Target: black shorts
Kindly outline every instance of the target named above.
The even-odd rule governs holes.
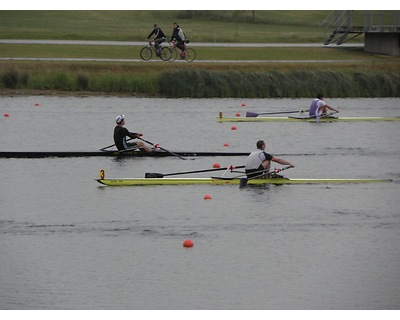
[[[136,142],[127,142],[126,145],[127,145],[127,149],[133,149],[138,147]]]
[[[261,165],[256,169],[246,169],[245,172],[247,176],[247,178],[253,178],[262,175],[264,170],[265,170],[263,166]]]

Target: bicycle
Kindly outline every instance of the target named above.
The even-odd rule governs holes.
[[[158,56],[155,46],[154,42],[149,42],[149,44],[141,49],[140,53],[140,57],[145,61],[147,61],[151,59],[153,55],[153,51],[158,57],[159,55],[160,59],[164,61],[168,61],[171,57],[172,51],[172,49],[168,47],[163,47],[160,43],[160,53]]]
[[[196,53],[194,49],[187,46],[187,45],[189,42],[189,40],[185,40],[185,45],[184,43],[185,48],[183,52],[178,48],[177,49],[176,44],[174,41],[172,44],[172,48],[168,48],[171,50],[171,56],[169,60],[170,61],[174,61],[178,59],[178,54],[181,60],[187,60],[185,61],[190,62],[194,61],[196,57]]]

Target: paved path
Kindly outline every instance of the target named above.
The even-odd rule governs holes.
[[[148,42],[113,41],[97,41],[75,40],[32,40],[0,39],[0,44],[44,44],[67,45],[76,45],[119,46],[144,46]],[[318,48],[329,47],[319,43],[190,43],[190,46],[195,47],[313,47]],[[160,63],[165,62],[158,59],[154,59],[149,61],[144,61],[140,59],[121,59],[77,58],[13,58],[5,57],[0,59],[0,61],[73,61],[71,62],[84,61],[113,62],[133,62],[156,63]],[[195,60],[196,63],[333,63],[337,62],[356,63],[361,63],[364,61],[358,60]],[[341,47],[363,47],[365,44],[342,44]],[[173,63],[183,63],[187,61],[178,61],[178,60]],[[330,47],[336,47],[336,45],[330,45]]]
[[[28,58],[16,58],[0,57],[0,61],[58,61],[81,62],[132,62],[155,63],[187,63],[183,60],[167,61],[163,61],[159,59],[153,59],[148,61],[144,61],[141,59],[112,59],[90,58]],[[295,64],[304,63],[356,63],[361,64],[370,62],[363,60],[196,60],[192,63],[258,63],[297,63]]]
[[[32,40],[0,39],[0,44],[50,44],[73,45],[93,45],[116,46],[141,46],[146,44],[148,42],[114,41],[97,41],[75,40]],[[197,43],[193,42],[195,43],[190,43],[190,46],[197,47],[329,47],[319,43]],[[362,43],[358,43],[352,44],[346,43],[341,45],[341,47],[362,47],[365,45]],[[332,47],[336,47],[338,45],[329,45]]]

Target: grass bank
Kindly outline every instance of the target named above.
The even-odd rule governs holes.
[[[189,70],[185,71],[179,70],[164,73],[158,83],[160,93],[165,96],[176,97],[207,98],[216,97],[277,98],[285,97],[289,98],[312,97],[318,92],[324,92],[326,96],[333,97],[392,97],[399,96],[400,82],[400,74],[391,72],[379,73],[349,73],[333,71],[289,71],[285,72],[273,71],[264,73],[260,72],[217,72]]]
[[[0,91],[4,94],[21,94],[34,91],[39,93],[52,91],[73,94],[110,94],[152,96],[204,98],[217,97],[221,98],[232,97],[260,98],[291,97],[311,97],[321,90],[329,97],[399,97],[400,87],[400,73],[392,71],[362,71],[354,72],[353,68],[340,70],[319,70],[314,64],[308,69],[306,65],[300,70],[294,67],[289,69],[262,67],[258,64],[249,69],[248,64],[233,67],[229,65],[197,67],[193,64],[187,64],[183,67],[177,67],[171,64],[163,68],[157,68],[154,63],[151,68],[146,68],[151,64],[140,64],[136,67],[129,65],[111,67],[103,64],[83,65],[72,65],[66,64],[64,68],[57,63],[57,67],[37,69],[37,65],[25,64],[26,68],[20,69],[21,65],[0,73]]]
[[[252,48],[228,48],[196,47],[198,60],[192,63],[178,62],[164,62],[157,60],[150,62],[137,61],[141,47],[121,46],[8,45],[2,44],[0,52],[0,57],[60,59],[89,59],[84,61],[24,60],[0,60],[0,95],[23,94],[107,94],[182,97],[301,97],[314,96],[316,91],[322,91],[332,97],[398,97],[399,91],[400,58],[366,53],[360,48]],[[117,61],[101,62],[94,59],[114,59]],[[216,58],[218,62],[204,62]]]

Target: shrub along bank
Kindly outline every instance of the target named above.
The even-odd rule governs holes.
[[[165,96],[203,98],[219,97],[223,98],[234,97],[259,98],[273,98],[280,97],[293,98],[314,96],[318,92],[323,91],[328,97],[399,97],[400,75],[396,73],[385,72],[373,73],[351,73],[328,71],[292,71],[282,72],[278,71],[264,72],[218,72],[186,70],[175,71],[165,72],[158,82],[160,94]]]
[[[232,98],[236,97],[249,98],[274,98],[281,97],[289,98],[310,97],[321,91],[330,97],[400,97],[400,74],[396,72],[382,71],[376,72],[372,71],[360,72],[304,70],[271,71],[249,72],[244,71],[220,70],[185,69],[165,70],[147,75],[130,73],[85,73],[80,71],[66,70],[68,71],[58,70],[40,73],[27,70],[21,71],[16,68],[0,72],[0,89],[11,89],[21,92],[25,90],[52,91],[60,91],[71,94],[82,92],[86,94],[113,94],[151,96],[160,96],[176,98]]]

